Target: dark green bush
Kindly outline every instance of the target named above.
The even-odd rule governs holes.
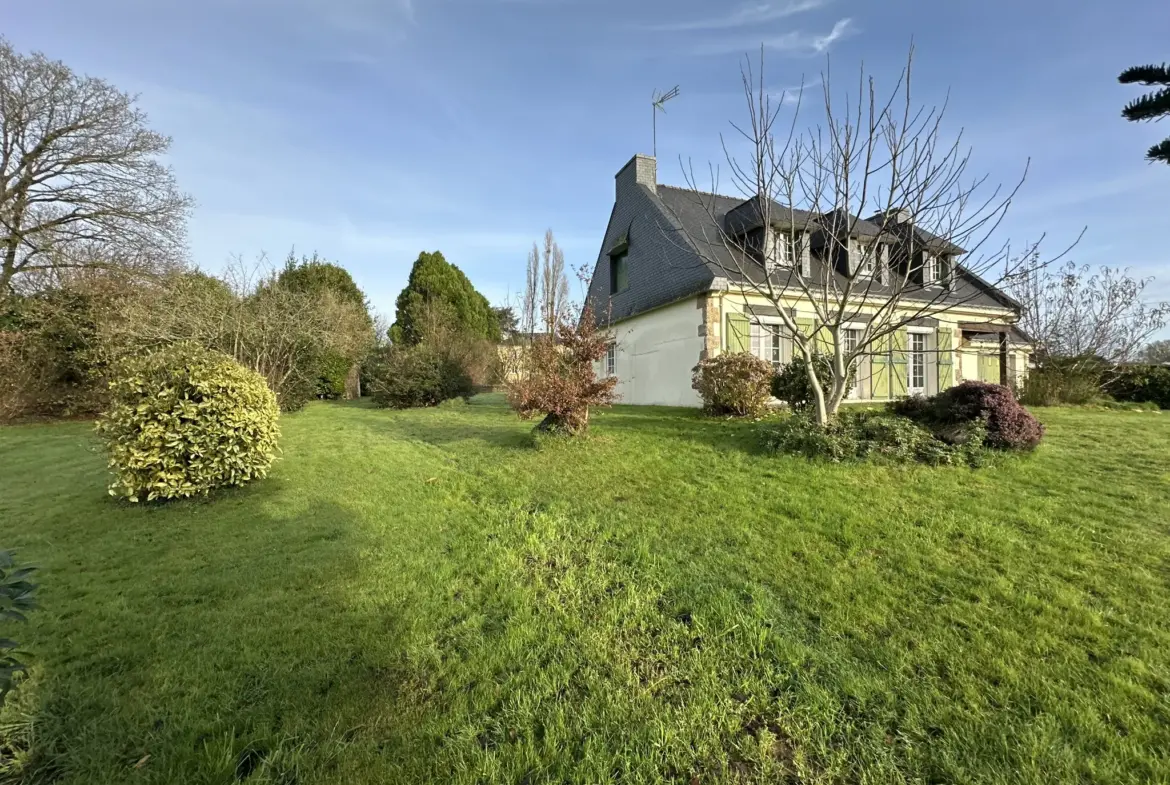
[[[36,605],[35,592],[37,587],[27,579],[36,568],[27,566],[21,568],[16,564],[11,551],[0,551],[0,620],[26,622],[25,612],[34,609]],[[16,675],[25,671],[25,665],[16,659],[18,644],[13,640],[6,638],[0,638],[0,707],[7,695],[13,688]]]
[[[692,388],[698,392],[704,404],[704,410],[712,415],[759,416],[767,412],[770,394],[771,366],[763,360],[749,353],[726,353],[704,359],[692,369]]]
[[[335,399],[344,397],[346,390],[346,383],[350,369],[353,363],[346,357],[336,352],[325,352],[320,358],[318,364],[318,373],[315,386],[315,397],[322,399]]]
[[[1170,367],[1161,365],[1133,365],[1122,367],[1113,378],[1106,383],[1106,391],[1119,401],[1139,403],[1154,403],[1163,409],[1170,409]]]
[[[1102,369],[1097,363],[1091,362],[1078,364],[1051,360],[1031,371],[1025,381],[1020,397],[1020,402],[1034,406],[1049,406],[1061,404],[1083,405],[1102,398]]]
[[[279,436],[277,401],[264,378],[221,353],[190,343],[179,343],[143,356],[128,358],[117,367],[110,385],[110,405],[96,427],[105,440],[114,478],[109,488],[110,495],[125,497],[131,501],[165,499],[204,494],[217,487],[242,484],[265,476],[274,458]]]
[[[367,388],[378,405],[391,408],[405,408],[434,406],[446,400],[461,397],[466,398],[475,393],[473,379],[457,358],[427,343],[415,346],[391,346],[378,351],[369,366],[370,377],[367,382]]]
[[[844,411],[823,426],[805,413],[798,413],[777,422],[761,426],[760,433],[766,449],[836,462],[870,459],[874,458],[895,463],[921,462],[931,465],[978,465],[982,462],[985,431],[981,421],[966,424],[962,437],[952,444],[941,440],[908,418],[880,411]]]
[[[814,403],[813,388],[808,378],[807,364],[803,357],[798,355],[780,369],[771,379],[771,391],[773,396],[786,403],[795,411],[800,411]],[[832,375],[830,357],[816,352],[812,359],[813,367],[827,396],[831,383]],[[855,369],[850,372],[845,388],[851,388],[855,380]]]

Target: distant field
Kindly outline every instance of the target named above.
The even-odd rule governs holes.
[[[533,449],[528,430],[493,398],[464,407],[403,412],[322,403],[283,420],[283,456],[268,480],[212,499],[136,508],[106,497],[104,462],[85,422],[0,428],[0,544],[41,565],[42,606],[28,626],[0,631],[25,643],[34,671],[0,716],[0,781],[68,785],[111,783],[704,783],[1130,783],[1170,781],[1170,417],[1157,413],[1039,410],[1050,434],[1037,454],[979,470],[822,465],[759,454],[744,424],[705,420],[691,411],[624,407],[597,413],[588,443]]]

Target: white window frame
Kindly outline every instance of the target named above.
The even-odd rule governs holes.
[[[610,343],[607,347],[605,361],[605,372],[607,377],[612,377],[616,375],[615,371],[616,363],[616,344]]]
[[[927,386],[927,356],[929,352],[929,335],[934,330],[930,328],[919,328],[907,327],[907,390],[909,394],[925,394]],[[915,357],[919,357],[922,384],[916,386],[914,382],[915,368]],[[922,344],[920,350],[914,349],[915,339],[921,339]]]
[[[848,252],[857,277],[872,278],[876,270],[874,259],[872,255],[867,258],[865,255],[867,245],[863,243],[857,238],[850,238],[848,244]]]
[[[940,283],[941,271],[940,267],[941,261],[941,257],[937,254],[927,251],[923,251],[922,275],[923,285],[936,285]]]
[[[765,243],[765,269],[770,272],[781,267],[787,267],[793,264],[795,245],[792,233],[768,228]]]
[[[749,332],[749,353],[769,363],[775,369],[779,368],[784,362],[783,342],[785,337],[783,331],[784,323],[779,317],[753,317],[750,323]],[[765,333],[777,341],[774,346],[768,347],[766,357],[764,343]],[[763,327],[769,328],[766,332]]]
[[[861,339],[864,333],[865,328],[865,324],[847,323],[841,326],[841,335],[843,355],[855,350]],[[861,378],[859,373],[855,377],[853,386],[847,391],[846,396],[851,399],[860,399],[861,387]],[[856,340],[851,343],[849,339],[851,335],[855,335]]]

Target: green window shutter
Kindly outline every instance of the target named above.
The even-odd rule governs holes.
[[[805,336],[811,336],[814,324],[813,320],[804,318],[798,318],[795,320],[799,332]],[[793,356],[801,356],[794,343]]]
[[[890,345],[889,336],[884,336],[875,340],[871,345],[873,353],[871,357],[871,367],[872,397],[877,399],[890,397]]]
[[[893,349],[891,353],[891,397],[901,397],[907,395],[908,389],[908,373],[909,369],[907,353],[907,332],[902,328],[893,334]]]
[[[817,333],[815,337],[815,345],[818,352],[827,356],[831,356],[833,352],[831,334],[827,328],[822,327]]]
[[[940,392],[954,386],[953,357],[953,331],[948,328],[940,328],[937,334],[938,357],[937,357],[938,391]]]
[[[731,354],[750,351],[750,329],[748,316],[738,313],[727,313],[727,331],[726,348]]]
[[[1000,359],[997,354],[985,353],[981,353],[978,360],[979,374],[979,380],[994,384],[999,384],[1000,380]]]

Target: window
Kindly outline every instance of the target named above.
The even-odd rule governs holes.
[[[940,261],[937,255],[927,252],[923,252],[923,262],[922,271],[923,285],[930,285],[939,281],[940,277],[939,271],[940,265]]]
[[[628,272],[627,253],[623,253],[610,257],[610,295],[620,293],[628,288]]]
[[[616,345],[612,343],[607,346],[605,361],[605,373],[607,377],[611,377],[615,376]]]
[[[792,264],[794,250],[792,236],[783,232],[769,231],[765,251],[765,267],[769,272],[781,266],[788,266]]]
[[[841,332],[843,348],[846,353],[855,351],[859,346],[862,334],[862,330],[858,328],[845,328]],[[853,386],[847,392],[847,397],[855,399],[861,398],[861,372],[855,374]],[[853,367],[856,369],[859,368],[860,360],[855,359]]]
[[[927,333],[909,333],[908,391],[912,394],[921,394],[925,392],[926,380],[926,367]]]
[[[854,268],[858,270],[858,277],[873,278],[878,270],[878,264],[882,246],[876,244],[870,245],[863,244],[859,241],[850,241],[850,254]]]
[[[783,364],[783,340],[780,324],[770,324],[752,323],[750,330],[750,353],[768,362],[775,368]]]

